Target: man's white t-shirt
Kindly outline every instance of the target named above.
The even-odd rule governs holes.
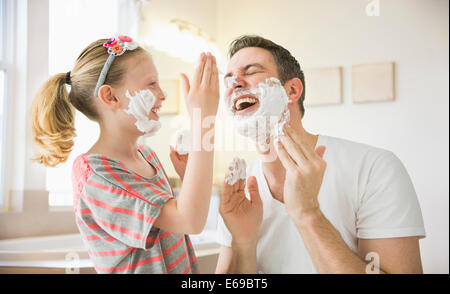
[[[414,236],[425,237],[425,230],[420,206],[411,180],[405,168],[401,162],[392,152],[366,145],[328,136],[319,135],[317,145],[327,146],[324,156],[327,166],[318,198],[321,210],[325,216],[340,233],[345,242],[353,252],[357,253],[358,239],[370,239]],[[256,176],[259,192],[263,202],[263,220],[260,228],[257,249],[258,272],[268,274],[301,273],[317,273],[308,252],[296,227],[286,212],[284,204],[273,198],[263,173],[261,160],[256,160],[247,167],[247,177]],[[231,247],[232,236],[224,224],[222,219],[219,215],[217,241],[221,245]]]

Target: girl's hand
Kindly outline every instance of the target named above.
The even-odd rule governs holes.
[[[171,145],[170,148],[170,159],[175,169],[175,170],[181,179],[183,181],[188,159],[188,154],[184,155],[180,155]]]
[[[186,103],[188,111],[192,119],[194,109],[200,109],[202,118],[209,116],[215,116],[217,112],[219,100],[219,83],[218,70],[215,57],[209,53],[202,53],[199,62],[196,67],[192,83],[191,85],[188,78],[185,74],[181,74]]]

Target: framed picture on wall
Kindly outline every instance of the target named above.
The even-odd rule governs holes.
[[[161,79],[159,82],[161,89],[165,91],[167,94],[166,100],[163,103],[163,105],[160,111],[160,114],[178,114],[180,109],[179,110],[180,96],[180,83],[179,79]]]
[[[354,103],[378,102],[385,101],[393,101],[395,98],[395,87],[394,66],[394,62],[379,62],[381,63],[376,63],[357,65],[352,66],[352,98]]]
[[[305,92],[306,94],[305,103],[304,101],[305,106],[311,106],[334,105],[342,103],[342,71],[341,67],[331,67],[327,68],[313,68],[304,70],[306,88]]]

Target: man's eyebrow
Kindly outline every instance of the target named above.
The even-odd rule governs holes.
[[[256,67],[260,69],[265,70],[265,67],[258,63],[251,63],[253,64],[249,64],[244,67],[243,67],[241,71],[245,72],[246,71],[252,67]],[[225,79],[232,76],[233,74],[231,72],[227,73],[224,77],[224,79]]]
[[[224,79],[225,79],[232,76],[233,74],[231,72],[227,73],[224,77]]]

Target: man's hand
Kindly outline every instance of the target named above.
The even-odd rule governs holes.
[[[318,196],[326,168],[326,163],[323,159],[323,155],[325,151],[325,146],[318,146],[315,150],[306,144],[304,138],[298,133],[290,127],[286,127],[284,131],[285,135],[280,136],[280,141],[277,145],[277,152],[282,163],[286,170],[286,177],[284,187],[284,201],[286,209],[291,218],[297,218],[305,215],[311,212],[313,213],[319,211]]]
[[[245,195],[245,180],[240,180],[233,185],[228,185],[225,181],[221,196],[219,210],[225,224],[232,235],[234,244],[246,246],[249,245],[256,245],[258,238],[258,234],[259,228],[262,222],[263,210],[263,205],[259,193],[256,178],[252,176],[248,178],[247,183],[250,196],[250,200],[247,199]]]
[[[183,182],[183,180],[187,164],[189,154],[184,155],[180,155],[171,145],[170,147],[170,154],[169,156],[172,163],[175,169],[175,170]]]

